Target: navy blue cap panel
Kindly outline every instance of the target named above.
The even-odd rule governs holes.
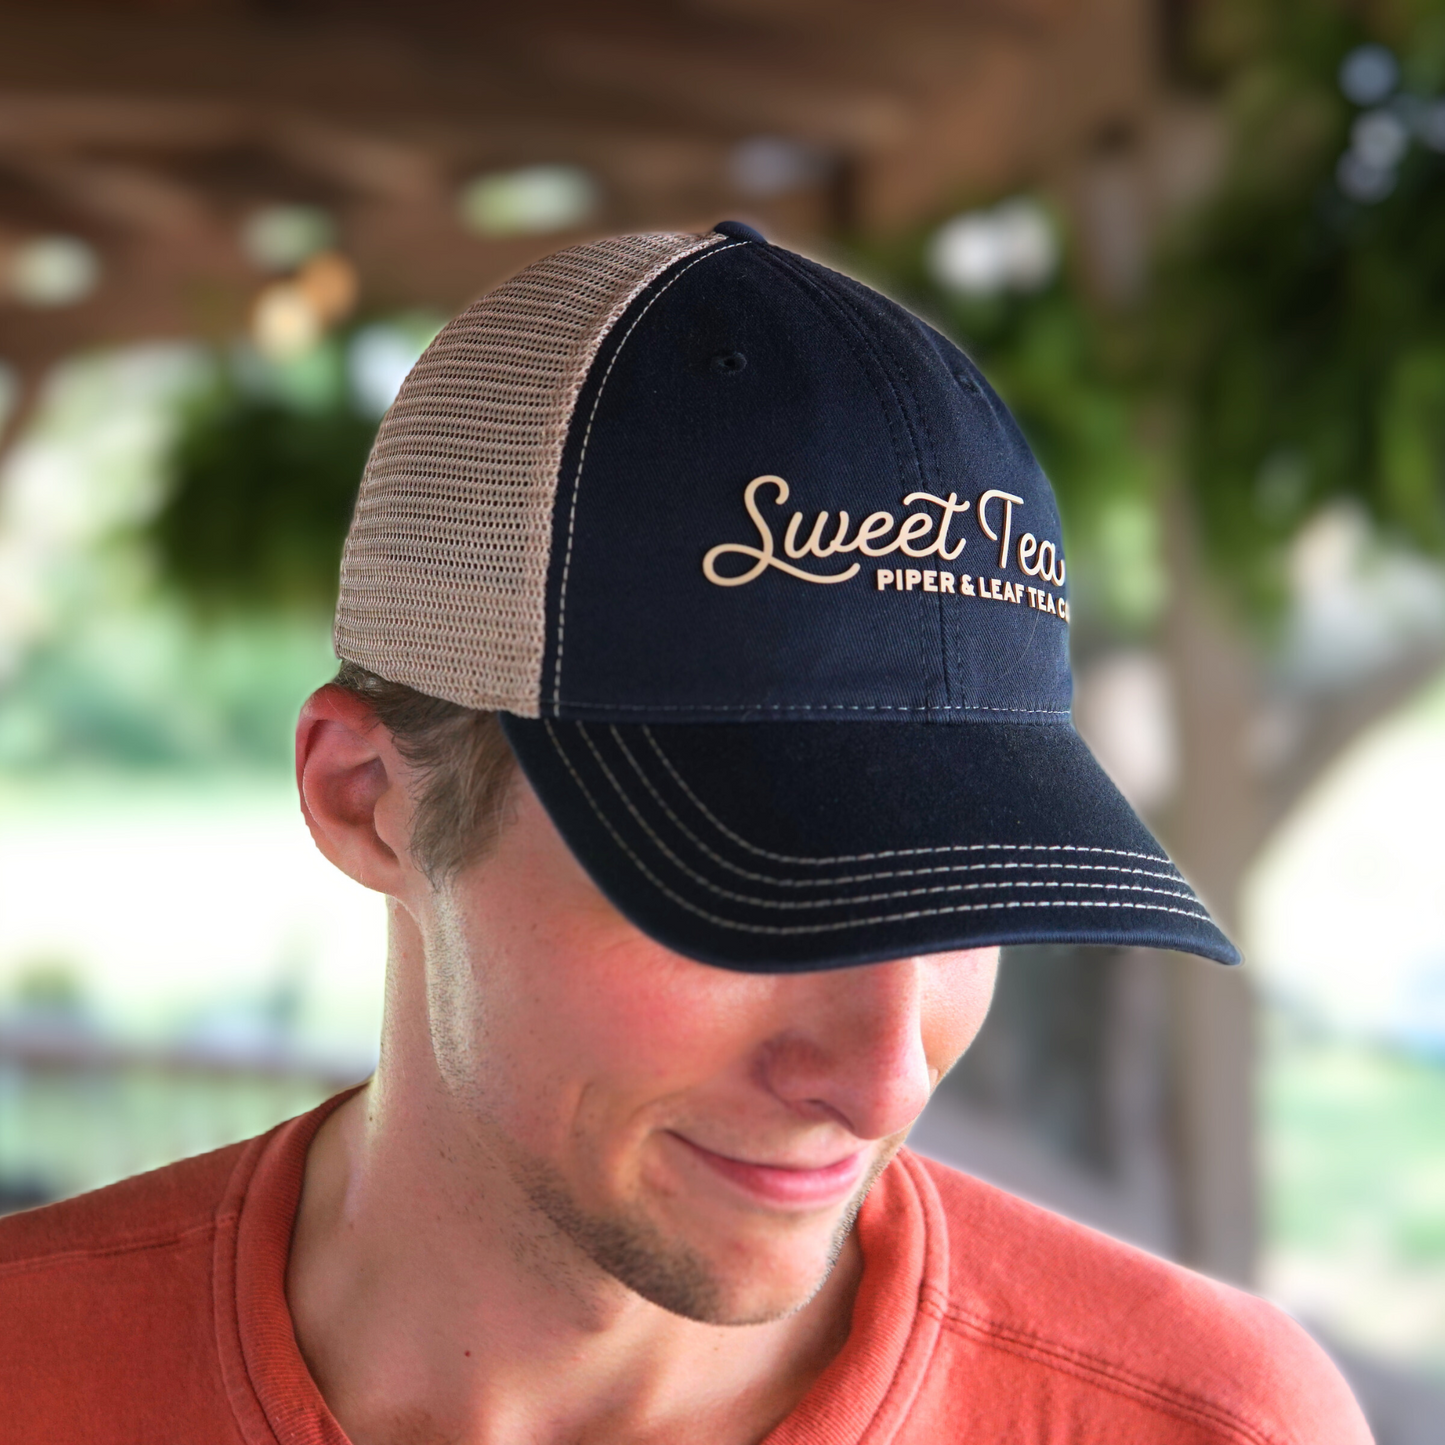
[[[698,961],[744,971],[805,971],[996,943],[1093,943],[1177,948],[1230,964],[1240,957],[1070,727],[996,722],[961,728],[876,722],[626,725],[503,716],[506,736],[550,816],[601,891],[648,936]]]
[[[712,232],[734,238],[762,243],[766,243],[766,237],[755,228],[743,222],[734,220],[725,220],[714,227]]]
[[[713,234],[614,237],[544,257],[449,325],[409,378],[368,466],[343,568],[337,651],[380,675],[470,708],[500,709],[507,738],[550,818],[593,881],[647,936],[700,962],[758,972],[822,969],[969,946],[1037,942],[1155,945],[1234,963],[1239,957],[1070,724],[1069,600],[1060,524],[1051,489],[1012,417],[969,360],[939,333],[868,287],[767,242],[743,223],[722,223]]]
[[[1048,484],[1001,404],[958,350],[890,301],[801,257],[736,236],[659,276],[613,328],[579,397],[563,460],[555,513],[541,709],[559,717],[646,721],[770,718],[1066,719],[1069,706],[1067,595],[1058,518]]]
[[[953,568],[981,595],[992,588],[991,601],[1010,601],[1020,612],[989,610],[982,614],[938,601],[943,650],[951,685],[949,720],[1004,712],[1031,720],[1066,717],[1071,699],[1067,628],[1068,591],[1061,544],[1061,524],[1052,490],[1011,414],[968,357],[942,335],[887,298],[854,280],[776,249],[769,254],[853,315],[891,381],[892,393],[907,416],[909,429],[930,458],[937,492],[954,492],[969,509],[950,522],[951,547],[966,543]]]

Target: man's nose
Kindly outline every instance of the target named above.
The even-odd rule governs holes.
[[[770,1040],[761,1057],[764,1084],[795,1111],[813,1120],[832,1119],[863,1140],[885,1138],[906,1129],[926,1105],[934,1082],[924,1048],[922,1025],[922,960],[910,958],[796,977],[789,1028]]]

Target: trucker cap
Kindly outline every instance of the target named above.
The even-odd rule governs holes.
[[[1176,948],[1230,964],[1240,957],[1071,726],[1069,577],[1052,489],[1011,416],[970,360],[938,332],[866,286],[727,221],[708,234],[634,234],[572,247],[534,263],[446,326],[414,367],[378,430],[345,548],[335,635],[337,654],[389,680],[474,709],[496,710],[523,771],[576,858],[623,915],[664,946],[705,963],[754,972],[813,970],[986,944],[1089,943]]]

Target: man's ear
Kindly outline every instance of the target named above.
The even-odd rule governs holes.
[[[411,808],[406,786],[406,768],[389,735],[363,700],[332,683],[315,691],[302,708],[296,731],[296,774],[302,812],[317,847],[337,868],[367,887],[399,898],[415,874],[405,853],[411,825]]]

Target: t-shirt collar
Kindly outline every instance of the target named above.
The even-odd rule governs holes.
[[[764,1445],[885,1445],[904,1420],[923,1380],[938,1337],[948,1278],[947,1235],[935,1186],[916,1158],[904,1152],[883,1172],[859,1214],[857,1230],[864,1263],[846,1343],[793,1412],[767,1436]],[[215,1279],[218,1343],[228,1394],[247,1445],[349,1445],[313,1381],[297,1344],[285,1293],[286,1270],[309,1146],[326,1117],[354,1091],[348,1091],[258,1140],[241,1158],[218,1223]]]

